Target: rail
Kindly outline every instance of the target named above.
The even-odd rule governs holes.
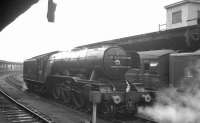
[[[20,103],[14,99],[4,92],[5,91],[0,90],[0,95],[1,93],[0,97],[1,97],[0,99],[4,101],[1,101],[0,106],[2,110],[3,107],[4,111],[0,111],[1,112],[9,119],[7,120],[12,120],[12,122],[27,122],[27,120],[30,121],[34,121],[35,123],[35,120],[40,123],[54,123],[50,118],[46,118],[37,113],[37,112],[30,109],[24,105]],[[14,114],[14,113],[16,109],[16,114]],[[11,110],[10,112],[8,111]],[[19,113],[21,112],[22,114]],[[4,102],[5,101],[7,102]],[[8,115],[10,116],[7,116]]]

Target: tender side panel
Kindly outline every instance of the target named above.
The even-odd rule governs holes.
[[[23,73],[24,80],[38,80],[38,73],[37,66],[37,62],[34,58],[33,60],[29,60],[24,62],[24,66]]]

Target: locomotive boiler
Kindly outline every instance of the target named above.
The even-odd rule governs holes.
[[[131,68],[132,60],[130,59],[132,58],[127,56],[126,52],[122,49],[118,47],[112,47],[108,48],[104,47],[99,47],[101,48],[86,49],[76,50],[76,49],[70,52],[64,52],[53,55],[50,59],[53,63],[52,68],[52,74],[64,74],[68,75],[70,74],[74,74],[74,76],[85,78],[91,80],[95,80],[100,78],[100,76],[105,78],[105,76],[109,78],[110,79],[123,79],[123,76],[127,69]],[[95,75],[97,78],[94,79]],[[137,57],[137,55],[134,56]]]
[[[129,54],[119,46],[103,46],[103,47],[75,49],[69,52],[54,52],[34,57],[25,61],[24,62],[24,79],[26,82],[29,89],[42,93],[46,93],[50,94],[53,98],[57,100],[61,100],[65,103],[74,105],[78,108],[91,109],[91,102],[95,101],[99,103],[97,109],[99,113],[108,115],[109,114],[124,113],[128,112],[131,113],[135,112],[137,108],[136,106],[146,104],[151,102],[151,96],[149,92],[145,90],[142,86],[137,86],[137,84],[131,83],[125,78],[125,74],[127,70],[133,68],[137,68],[139,64],[139,57],[137,53],[133,52]],[[96,92],[96,97],[90,92]]]

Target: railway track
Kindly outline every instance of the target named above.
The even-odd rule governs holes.
[[[140,114],[136,115],[135,114],[135,118],[136,118],[141,121],[145,123],[159,123],[150,118],[143,115],[138,115]]]
[[[49,118],[43,114],[34,109],[24,105],[20,103],[11,97],[1,90],[0,91],[0,114],[1,112],[7,121],[8,119],[8,122],[17,123],[53,123],[53,121]]]
[[[124,120],[124,118],[120,119],[115,119],[110,122],[115,123],[159,123],[155,121],[154,120],[142,115],[137,114],[135,115],[130,117],[126,117]]]
[[[20,90],[25,90],[23,88],[25,87],[22,86],[22,82],[21,81],[17,79],[17,76],[20,74],[11,74],[5,78],[5,81],[9,83],[11,85],[19,89]]]

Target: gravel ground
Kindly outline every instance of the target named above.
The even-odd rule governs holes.
[[[81,123],[81,121],[88,121],[89,118],[90,120],[90,116],[86,114],[72,109],[65,106],[61,104],[56,103],[56,102],[39,96],[33,93],[28,92],[23,90],[24,89],[18,89],[11,84],[7,83],[4,79],[9,75],[4,75],[0,77],[0,88],[4,90],[7,94],[21,102],[25,103],[36,109],[40,112],[47,115],[48,116],[54,121],[57,123]],[[16,84],[23,86],[24,86],[24,83],[22,78],[22,74],[20,74],[17,78],[22,81],[21,82]],[[97,119],[97,123],[109,123],[106,121],[104,121],[100,119]]]

